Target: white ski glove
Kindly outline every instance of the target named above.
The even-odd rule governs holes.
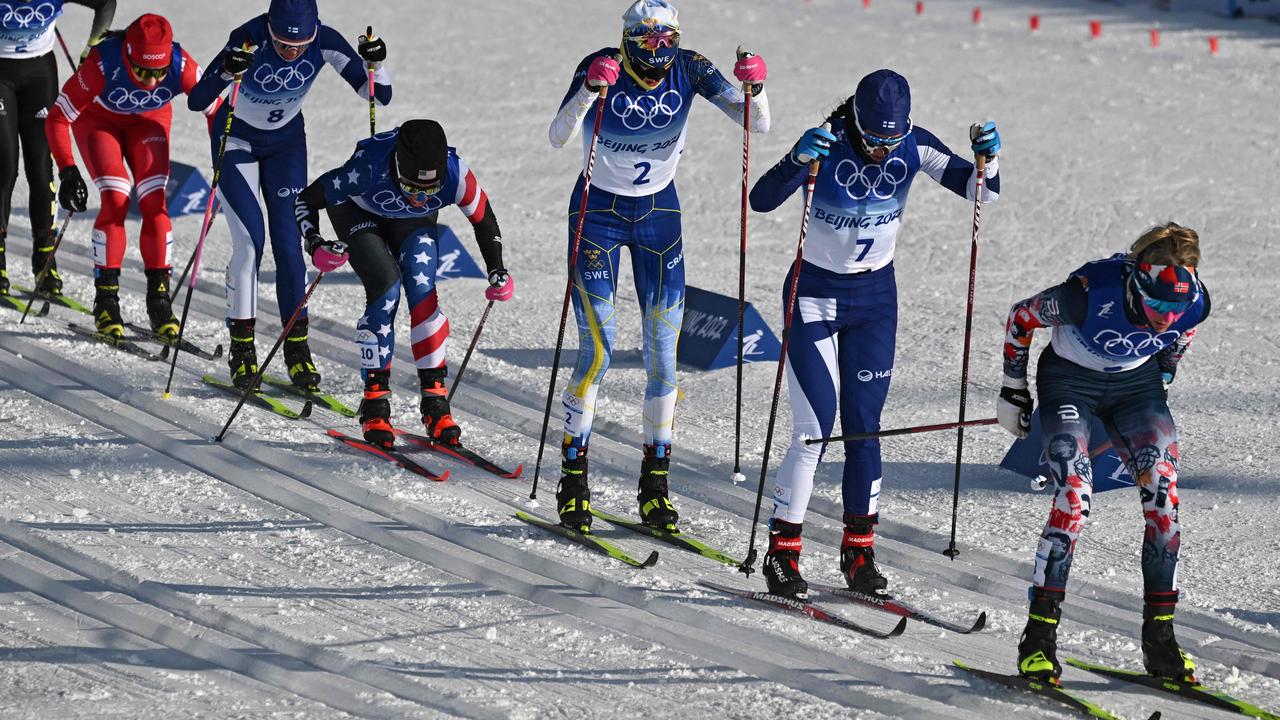
[[[1002,427],[1018,438],[1026,438],[1030,431],[1033,402],[1028,390],[1027,379],[1016,379],[1005,376],[997,402],[997,418]]]

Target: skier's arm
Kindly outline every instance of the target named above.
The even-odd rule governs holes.
[[[328,206],[328,199],[326,195],[326,181],[331,181],[330,176],[336,171],[331,171],[320,176],[295,197],[294,208],[295,221],[301,237],[305,239],[319,231],[319,210]]]
[[[454,202],[472,224],[477,244],[485,262],[487,273],[505,269],[502,257],[501,232],[493,210],[488,201],[487,194],[465,162],[460,158],[457,159],[459,181]]]
[[[771,212],[783,203],[805,182],[808,164],[799,160],[794,149],[780,160],[757,181],[750,193],[749,200],[752,210],[763,213]]]
[[[235,76],[225,71],[226,58],[233,48],[240,48],[251,42],[249,35],[242,28],[238,28],[231,33],[225,46],[214,58],[208,67],[204,69],[203,75],[199,80],[187,93],[187,108],[192,111],[202,111],[215,101],[232,83]]]
[[[976,176],[976,168],[971,161],[955,154],[933,134],[924,128],[917,127],[912,131],[915,136],[920,160],[920,169],[940,184],[961,197],[972,200]],[[986,161],[982,196],[981,201],[985,203],[994,202],[999,197],[1000,187],[998,156],[993,156]]]
[[[549,141],[554,148],[561,148],[578,135],[584,118],[598,97],[598,91],[588,86],[586,82],[588,69],[594,59],[598,56],[609,54],[611,49],[605,49],[584,58],[576,69],[570,87],[563,100],[559,110],[553,119],[548,130]]]
[[[95,39],[101,37],[108,29],[114,18],[117,4],[116,0],[67,0],[71,3],[80,5],[94,10],[94,14],[87,44],[92,45]]]
[[[202,74],[202,69],[192,56],[182,49],[181,80],[183,92],[190,95],[200,79]],[[208,118],[212,118],[220,106],[221,98],[217,97],[201,111]]]
[[[728,81],[710,60],[699,54],[693,53],[689,61],[691,63],[690,72],[694,80],[695,90],[728,116],[738,125],[742,125],[745,105],[745,98],[741,89]],[[750,130],[754,133],[767,133],[771,123],[768,98],[761,84],[758,94],[752,96]]]
[[[46,135],[55,164],[59,170],[76,164],[72,147],[71,126],[83,111],[104,88],[105,81],[96,47],[72,76],[65,82],[55,103],[49,110],[45,125]]]
[[[335,30],[323,24],[319,30],[318,39],[324,61],[333,67],[358,95],[367,99],[369,94],[367,71],[365,62],[344,38]],[[378,63],[374,75],[374,97],[376,105],[385,106],[391,101],[392,89],[389,73],[384,63]]]
[[[1072,276],[1065,283],[1047,289],[1012,306],[1007,322],[1003,356],[1003,367],[1005,378],[1025,382],[1028,368],[1028,358],[1034,332],[1038,328],[1072,324],[1077,326],[1084,320],[1088,303],[1086,290],[1078,278]]]

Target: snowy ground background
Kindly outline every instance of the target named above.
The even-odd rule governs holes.
[[[352,39],[369,23],[388,40],[396,100],[378,115],[382,128],[419,115],[438,118],[486,187],[504,230],[517,299],[494,309],[455,405],[471,444],[527,471],[514,482],[455,467],[450,482],[433,485],[328,444],[321,429],[356,425],[321,411],[296,424],[247,408],[224,447],[208,443],[233,405],[198,381],[225,365],[183,357],[172,401],[159,400],[167,368],[73,339],[53,317],[19,327],[12,312],[0,319],[0,715],[13,718],[164,717],[614,717],[621,711],[656,716],[1044,717],[1056,711],[955,675],[950,658],[1011,669],[1032,555],[1049,500],[998,466],[1009,436],[990,428],[967,433],[957,562],[946,561],[955,436],[943,433],[886,440],[880,555],[902,597],[949,617],[991,611],[987,632],[962,638],[914,623],[901,638],[879,642],[695,590],[699,577],[741,582],[734,570],[600,525],[637,554],[660,550],[659,565],[638,573],[546,536],[511,517],[528,492],[563,285],[564,212],[580,152],[549,148],[544,131],[582,55],[616,41],[621,2],[560,2],[534,13],[518,3],[483,0],[467,3],[322,3],[322,18]],[[1263,706],[1280,707],[1280,582],[1271,430],[1280,418],[1275,334],[1277,143],[1275,72],[1280,25],[1066,0],[1036,3],[1042,30],[1028,32],[1029,3],[983,2],[983,24],[970,25],[973,1],[930,0],[922,17],[907,0],[783,2],[708,0],[681,4],[685,41],[728,71],[738,43],[769,60],[773,132],[753,138],[753,181],[871,69],[892,66],[912,82],[915,121],[959,149],[969,122],[994,117],[1005,136],[1003,199],[983,213],[969,417],[993,415],[1004,316],[1011,303],[1058,280],[1083,261],[1121,249],[1149,225],[1171,219],[1201,230],[1214,313],[1182,366],[1171,400],[1182,431],[1183,598],[1179,638],[1200,660],[1203,679]],[[924,180],[913,193],[897,255],[903,324],[885,427],[945,421],[956,414],[971,206]],[[683,371],[673,490],[689,531],[738,555],[745,547],[775,367],[747,366],[742,488],[731,484],[734,372]],[[1139,666],[1138,500],[1124,491],[1097,496],[1074,570],[1061,653]],[[680,174],[689,284],[734,294],[741,131],[706,103],[697,105]],[[632,513],[643,380],[637,351],[622,351],[605,385],[593,454],[593,488],[598,506]],[[359,386],[350,331],[363,303],[358,280],[346,272],[316,290],[312,342],[328,387],[355,404]],[[312,176],[342,161],[367,130],[365,106],[332,72],[323,75],[307,105]],[[799,198],[769,216],[752,215],[748,296],[777,331],[777,296],[799,222]],[[823,466],[807,527],[804,570],[811,579],[838,583],[839,452]],[[233,25],[261,10],[262,2],[159,3],[189,51],[207,62]],[[1073,686],[1128,717],[1223,718],[1227,715],[1068,671]],[[222,219],[214,224],[188,334],[208,346],[223,340],[221,274],[229,249]],[[448,281],[441,296],[454,328],[455,366],[484,305],[481,281]],[[90,222],[75,222],[60,257],[69,293],[91,299]],[[207,141],[198,116],[176,112],[173,159],[207,167]],[[144,321],[142,270],[131,243],[122,299],[128,319]],[[415,387],[407,354],[394,375],[398,420],[416,423]],[[10,223],[9,273],[26,285],[27,227],[20,210]],[[618,347],[636,348],[639,330],[625,273]],[[260,353],[279,326],[269,282],[263,282]],[[177,262],[194,247],[199,217],[175,220]],[[72,6],[59,26],[78,47],[89,13]],[[550,449],[538,496],[551,514],[555,459]],[[889,616],[845,605],[848,618],[888,628]],[[118,27],[156,4],[120,0]],[[1149,48],[1148,30],[1162,27],[1162,47]],[[1221,54],[1209,56],[1207,36],[1221,37]],[[1092,18],[1104,21],[1102,37],[1088,38]]]

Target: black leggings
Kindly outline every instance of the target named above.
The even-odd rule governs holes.
[[[58,96],[58,81],[54,53],[50,52],[39,57],[20,59],[0,59],[0,239],[7,230],[12,204],[12,196],[17,180],[19,150],[20,144],[29,190],[29,213],[33,237],[51,231],[55,212],[52,162],[44,128],[46,113]]]
[[[371,303],[382,296],[394,285],[400,282],[401,273],[398,261],[402,244],[406,239],[420,235],[425,227],[434,228],[437,219],[434,214],[424,218],[386,218],[368,212],[350,202],[328,208],[328,216],[338,239],[347,244],[351,266],[364,285],[367,302]]]

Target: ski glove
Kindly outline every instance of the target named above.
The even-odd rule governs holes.
[[[323,273],[333,272],[345,265],[348,259],[347,246],[339,241],[327,241],[317,233],[308,236],[304,241],[307,250],[316,269]]]
[[[371,35],[359,35],[357,50],[358,55],[367,63],[376,67],[387,58],[387,49],[385,43],[381,38],[375,37]]]
[[[241,47],[237,47],[228,49],[223,61],[223,74],[232,77],[241,75],[251,67],[254,57],[254,50]]]
[[[971,147],[975,156],[982,154],[989,160],[993,159],[1001,150],[1001,138],[994,121],[973,124],[970,129]]]
[[[754,86],[751,91],[753,95],[758,94],[767,75],[767,65],[761,56],[744,51],[739,48],[739,57],[734,66],[734,77],[742,83],[750,83]]]
[[[1010,378],[1006,376],[997,401],[997,417],[1000,425],[1016,437],[1021,438],[1027,437],[1030,431],[1033,402],[1029,393],[1026,380]]]
[[[808,129],[794,147],[795,156],[800,162],[805,163],[827,156],[832,143],[837,138],[828,130],[821,127],[817,127]]]
[[[613,57],[599,56],[594,59],[587,70],[587,86],[596,89],[607,86],[611,86],[618,81],[620,74],[620,65]]]
[[[514,293],[514,280],[505,269],[497,269],[489,272],[488,277],[490,287],[486,289],[485,294],[486,299],[490,301],[495,301],[504,302],[511,299]]]
[[[73,212],[84,212],[87,208],[87,199],[88,193],[86,185],[77,166],[71,165],[59,170],[59,177],[58,200],[61,207],[66,210]]]

